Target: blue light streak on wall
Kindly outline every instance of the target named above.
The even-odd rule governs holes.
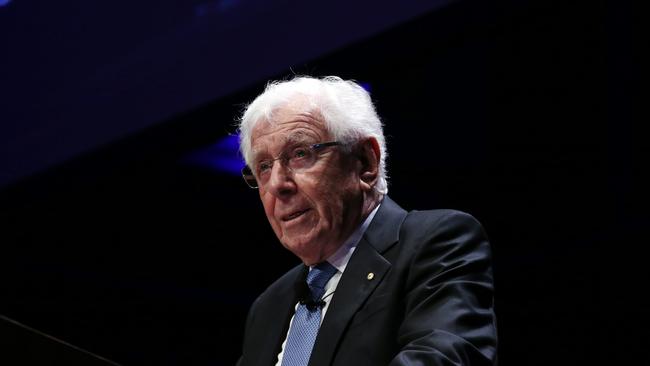
[[[239,151],[239,136],[234,134],[225,137],[212,145],[206,147],[189,154],[184,160],[185,162],[228,174],[240,175],[244,164],[243,159]]]
[[[10,3],[12,1],[10,0],[0,0],[0,6],[4,6]]]

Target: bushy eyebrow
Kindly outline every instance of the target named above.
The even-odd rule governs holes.
[[[312,137],[305,133],[300,131],[296,131],[298,132],[293,133],[286,137],[285,142],[285,147],[288,145],[311,144],[315,143]]]

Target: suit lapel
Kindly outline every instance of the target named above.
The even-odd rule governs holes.
[[[392,265],[382,256],[383,252],[398,241],[400,226],[406,215],[405,211],[386,196],[380,208],[354,252],[338,285],[316,340],[309,365],[313,366],[330,365],[334,356],[341,337],[355,313],[359,310],[382,280]]]

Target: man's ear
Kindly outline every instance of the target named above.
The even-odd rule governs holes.
[[[360,163],[360,170],[359,174],[361,183],[364,190],[372,190],[375,186],[378,180],[379,174],[379,165],[381,154],[378,142],[374,137],[370,137],[361,141],[358,146],[358,155]]]

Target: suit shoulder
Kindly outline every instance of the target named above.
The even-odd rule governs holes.
[[[483,227],[478,220],[468,213],[456,210],[446,209],[435,209],[437,210],[419,211],[411,211],[404,222],[400,235],[407,242],[412,243],[418,247],[432,245],[438,249],[442,250],[447,249],[454,250],[458,248],[466,248],[474,247],[481,250],[489,251],[489,242],[488,237]]]
[[[475,217],[468,213],[462,211],[450,209],[436,209],[427,211],[414,210],[409,212],[404,223],[406,225],[420,227],[420,228],[444,226],[458,226],[472,228],[481,227],[480,222]]]

